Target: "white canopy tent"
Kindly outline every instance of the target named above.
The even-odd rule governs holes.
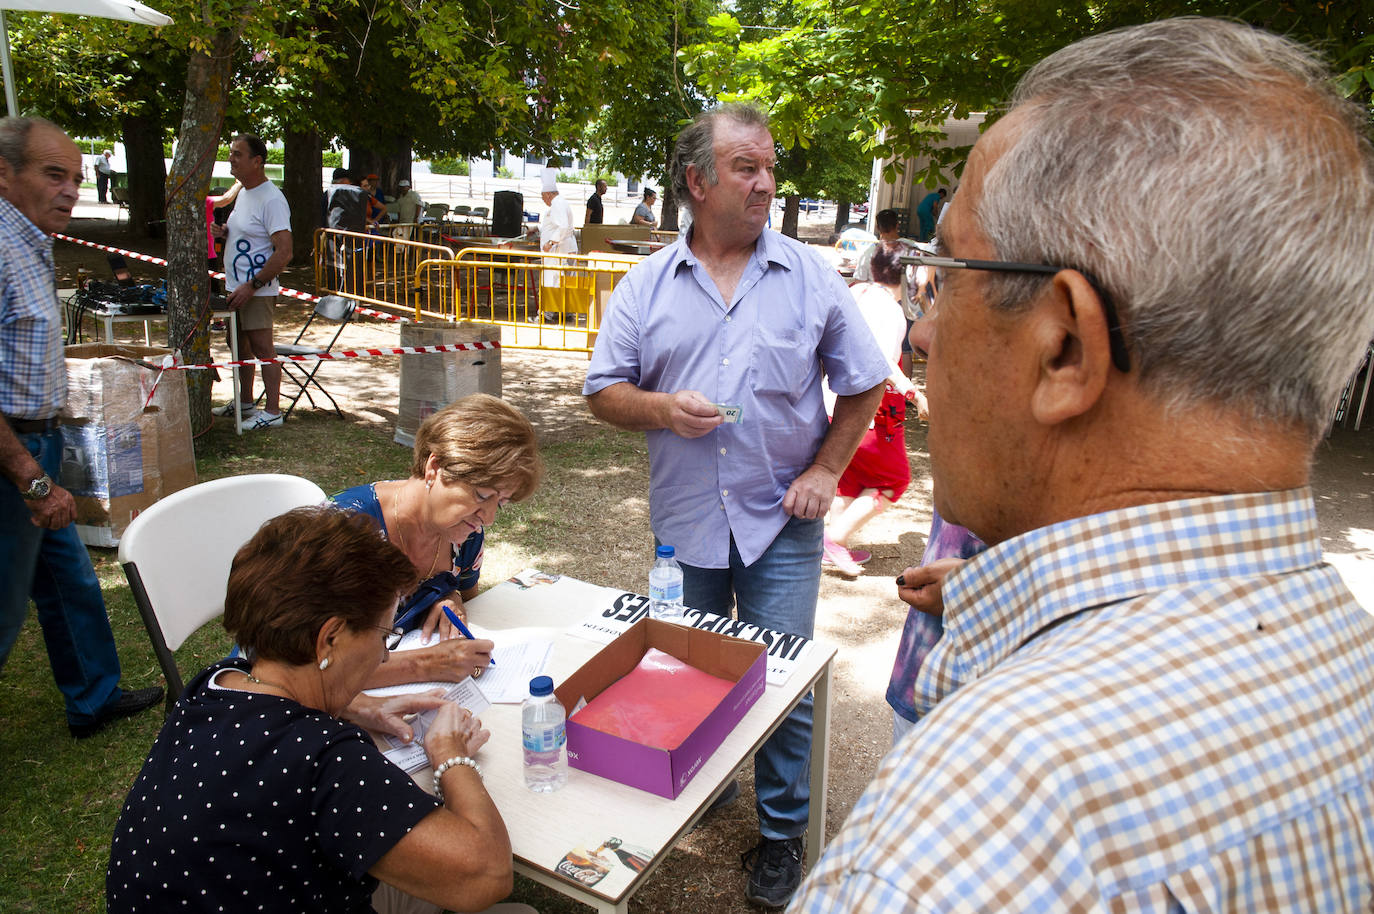
[[[3,71],[8,115],[16,115],[18,111],[5,15],[5,10],[30,11],[54,14],[65,13],[135,22],[158,26],[170,25],[174,20],[135,0],[0,0],[0,67]]]

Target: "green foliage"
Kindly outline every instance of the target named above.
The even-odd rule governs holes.
[[[566,183],[595,184],[597,180],[605,181],[609,187],[618,186],[618,179],[614,174],[603,169],[594,168],[576,172],[560,172],[557,177],[557,181]]]
[[[830,146],[842,130],[863,149],[865,157],[933,157],[929,169],[913,178],[931,185],[940,179],[940,167],[960,162],[967,150],[938,147],[943,122],[977,111],[989,112],[989,123],[1021,75],[1040,58],[1084,36],[1110,28],[1184,14],[1233,16],[1324,48],[1343,71],[1340,86],[1367,104],[1374,84],[1374,12],[1367,3],[1292,3],[1287,0],[1071,0],[907,0],[891,3],[844,0],[794,0],[786,6],[757,6],[742,0],[730,12],[711,17],[712,37],[682,52],[686,67],[711,93],[759,101],[772,112],[776,138],[785,150],[819,141]],[[747,29],[747,25],[768,25],[771,29]]]
[[[471,174],[468,160],[452,157],[435,157],[430,160],[430,171],[437,174],[457,175],[464,176]]]
[[[342,152],[331,150],[325,150],[322,154],[322,167],[327,168],[337,168],[342,167]]]
[[[268,145],[266,164],[284,165],[284,149]],[[230,153],[230,146],[222,143],[217,149],[216,156],[218,161],[227,163]],[[169,140],[163,143],[164,157],[169,159],[173,156],[174,146],[173,141]],[[332,153],[336,159],[342,158],[339,153]],[[330,153],[326,152],[324,156],[329,157]]]
[[[628,175],[639,175],[661,183],[673,142],[683,126],[704,109],[709,99],[694,82],[681,54],[683,49],[710,36],[708,20],[718,7],[712,0],[683,0],[670,6],[645,2],[640,15],[634,19],[633,54],[607,57],[602,82],[614,90],[595,116],[585,142],[597,150],[599,166]]]
[[[513,172],[509,167],[502,165],[495,166],[494,173],[497,178],[509,179],[514,177]]]

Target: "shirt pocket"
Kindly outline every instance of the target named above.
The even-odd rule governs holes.
[[[808,346],[801,333],[793,329],[771,329],[761,326],[757,330],[750,362],[751,387],[756,395],[782,395],[795,399],[802,394],[802,385],[809,369]]]

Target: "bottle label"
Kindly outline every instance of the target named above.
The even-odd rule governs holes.
[[[556,750],[564,746],[566,742],[566,723],[561,721],[553,726],[548,726],[535,730],[524,730],[522,736],[522,740],[524,749],[531,752],[547,752]]]
[[[649,588],[649,597],[652,602],[681,602],[683,586],[682,581],[678,579],[666,585],[662,585],[651,582]]]

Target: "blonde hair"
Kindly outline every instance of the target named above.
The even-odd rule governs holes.
[[[543,464],[538,452],[535,429],[522,412],[499,398],[485,394],[473,394],[456,401],[427,418],[417,431],[411,473],[414,478],[423,477],[429,457],[434,456],[442,473],[450,480],[460,480],[476,487],[511,490],[513,501],[521,501],[534,492],[543,475]]]

